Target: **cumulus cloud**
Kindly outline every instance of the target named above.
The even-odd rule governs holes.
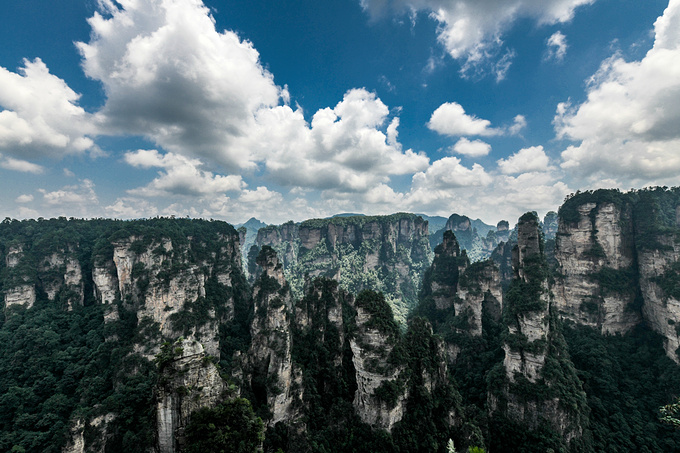
[[[128,191],[132,195],[147,197],[172,196],[181,195],[194,197],[229,192],[237,192],[246,186],[240,175],[230,175],[226,176],[218,175],[200,169],[201,163],[198,159],[193,159],[171,153],[163,155],[156,150],[138,150],[138,151],[126,153],[124,158],[127,163],[135,167],[144,168],[161,168],[159,176],[146,186]]]
[[[0,167],[10,170],[28,173],[39,174],[44,173],[44,168],[41,166],[30,162],[9,157],[4,158],[0,154]]]
[[[236,152],[231,145],[234,139],[246,133],[259,109],[278,105],[281,99],[288,99],[287,92],[274,84],[272,75],[261,66],[258,53],[251,44],[230,31],[218,32],[207,7],[199,0],[123,0],[117,1],[101,0],[102,10],[88,20],[93,32],[89,43],[77,43],[83,58],[83,69],[89,77],[102,82],[107,98],[106,104],[98,115],[103,127],[112,133],[132,133],[146,136],[169,152],[197,157],[220,164],[230,170],[255,167],[252,157],[249,152]]]
[[[479,186],[489,185],[492,181],[492,178],[484,169],[481,165],[475,163],[470,169],[462,165],[460,159],[453,157],[446,157],[434,162],[425,172],[419,172],[414,175],[412,184],[415,189],[447,189],[460,187]]]
[[[435,131],[439,134],[453,136],[491,136],[501,134],[500,130],[491,127],[491,122],[487,120],[478,118],[476,116],[467,114],[461,105],[455,102],[448,102],[443,104],[434,111],[427,125],[428,128]]]
[[[523,149],[505,159],[501,159],[497,161],[498,166],[502,174],[515,174],[531,172],[543,172],[549,170],[549,159],[541,145]]]
[[[619,55],[615,55],[604,61],[598,71],[589,81],[587,100],[579,105],[573,105],[568,102],[559,103],[554,121],[558,138],[565,138],[578,142],[562,152],[562,167],[574,175],[586,178],[614,178],[625,184],[640,185],[664,182],[676,177],[680,169],[680,128],[680,31],[680,0],[671,0],[667,8],[654,24],[655,36],[654,45],[640,61],[626,61]]]
[[[403,149],[397,139],[398,118],[389,119],[389,109],[375,94],[363,89],[354,89],[347,92],[335,107],[321,109],[314,114],[310,123],[306,122],[301,109],[294,110],[287,105],[258,111],[255,120],[255,127],[238,142],[238,147],[253,153],[262,164],[266,177],[283,186],[347,192],[365,192],[379,184],[387,182],[391,176],[410,174],[427,168],[429,160],[425,154]]]
[[[508,129],[508,133],[511,135],[518,135],[527,127],[527,122],[525,116],[521,115],[516,115],[513,121],[513,123]]]
[[[43,196],[43,201],[48,205],[62,207],[69,209],[79,209],[84,210],[89,206],[96,205],[99,203],[98,198],[95,192],[95,184],[90,180],[84,179],[77,185],[69,185],[55,191],[48,191],[44,189],[38,189]]]
[[[563,23],[571,20],[576,9],[580,6],[594,3],[595,0],[491,0],[487,1],[467,0],[361,0],[362,7],[375,17],[388,12],[400,13],[418,11],[427,11],[438,23],[438,40],[452,57],[462,62],[462,74],[466,76],[479,71],[487,65],[499,80],[503,78],[513,55],[511,50],[503,50],[503,35],[518,18],[529,18],[534,20],[540,25]]]
[[[485,142],[478,140],[471,141],[464,137],[461,137],[458,141],[452,148],[452,152],[453,151],[459,154],[465,155],[469,157],[477,157],[484,156],[488,155],[491,150],[491,145]]]
[[[546,59],[550,60],[554,60],[559,62],[563,60],[566,54],[568,46],[567,44],[566,37],[561,31],[557,31],[547,39],[547,48]]]
[[[97,153],[98,149],[90,137],[96,130],[91,115],[78,105],[80,95],[74,92],[63,80],[52,74],[42,61],[37,57],[34,61],[24,60],[24,64],[16,74],[0,66],[0,150],[23,160],[44,157],[61,157],[68,154],[81,154],[86,151]]]
[[[23,194],[19,196],[18,196],[15,201],[18,203],[29,203],[33,201],[34,200],[34,196],[31,194]]]

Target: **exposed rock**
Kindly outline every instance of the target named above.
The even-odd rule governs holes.
[[[518,244],[513,250],[513,268],[517,287],[523,288],[523,293],[519,299],[510,302],[509,309],[508,329],[511,338],[517,338],[523,346],[517,347],[516,342],[504,344],[505,356],[504,363],[507,379],[514,383],[517,375],[521,375],[530,382],[536,382],[544,365],[547,351],[547,338],[549,330],[549,293],[547,277],[542,269],[544,265],[541,233],[537,218],[532,215],[524,215],[518,223]],[[533,290],[532,294],[526,293]]]
[[[286,278],[295,298],[302,298],[305,278],[326,277],[338,280],[342,288],[355,294],[364,289],[383,291],[394,308],[397,316],[403,321],[409,309],[415,305],[422,274],[429,264],[430,258],[427,222],[415,215],[402,213],[389,216],[367,217],[363,216],[308,220],[298,225],[289,223],[276,227],[270,226],[260,230],[256,243],[260,247],[267,245],[275,249],[283,265]],[[394,280],[395,284],[385,285],[387,279]]]
[[[556,306],[561,316],[574,322],[594,327],[603,333],[625,333],[640,322],[639,314],[632,308],[636,295],[634,277],[634,248],[632,218],[632,210],[629,204],[618,206],[613,203],[601,203],[587,202],[576,207],[579,217],[578,223],[560,220],[556,243],[555,257],[558,263],[558,274],[554,289]],[[609,282],[618,276],[622,276],[615,283]]]
[[[294,369],[292,358],[292,298],[283,274],[283,269],[274,250],[267,246],[263,246],[258,257],[258,275],[253,291],[255,316],[251,328],[252,341],[248,355],[250,374],[250,385],[257,401],[266,404],[272,415],[266,422],[269,427],[283,420],[290,421],[294,419],[292,403],[301,396],[293,391],[293,385],[302,378],[298,369]]]
[[[6,308],[15,305],[21,305],[27,308],[32,307],[36,299],[35,287],[32,285],[24,284],[5,290],[4,300]]]
[[[216,367],[209,358],[200,343],[192,340],[182,340],[170,346],[173,353],[178,352],[169,362],[162,364],[161,383],[158,390],[156,414],[157,424],[157,445],[159,453],[174,453],[180,451],[184,444],[184,430],[190,419],[191,414],[198,409],[205,407],[214,407],[224,399],[227,388]]]
[[[638,250],[639,282],[644,301],[642,312],[643,316],[652,329],[664,336],[664,346],[667,356],[680,364],[678,353],[680,345],[680,299],[677,294],[669,294],[662,288],[662,282],[666,279],[677,277],[680,267],[680,244],[670,235],[658,238],[664,249],[642,249]]]
[[[500,394],[490,392],[488,401],[492,412],[500,411],[505,417],[522,424],[529,430],[537,429],[547,423],[561,436],[566,446],[583,435],[583,427],[588,424],[585,394],[568,356],[565,343],[559,331],[551,308],[552,302],[548,280],[547,265],[543,251],[543,241],[538,218],[531,212],[521,217],[518,224],[518,244],[513,250],[513,265],[515,277],[508,293],[504,315],[508,328],[508,335],[503,346],[505,354],[503,365],[505,376],[499,379],[503,382],[504,389]],[[569,393],[569,404],[561,399],[565,393]],[[550,373],[546,372],[550,360]]]
[[[83,419],[76,419],[73,423],[69,431],[70,436],[69,440],[62,450],[62,453],[105,453],[106,443],[110,435],[109,428],[109,424],[115,420],[115,414],[111,413],[107,413],[96,417],[86,423]],[[88,444],[85,438],[85,433],[86,429],[95,434],[90,436],[91,440]]]
[[[393,382],[399,379],[404,369],[388,363],[388,357],[395,345],[395,338],[370,325],[370,322],[374,315],[362,307],[358,305],[356,318],[357,330],[356,336],[350,340],[351,349],[353,354],[352,359],[356,373],[357,388],[353,404],[360,418],[366,423],[374,427],[391,430],[394,425],[402,419],[405,409],[405,402],[408,396],[406,392],[400,393],[393,405],[383,401],[375,395],[377,389],[386,383]]]

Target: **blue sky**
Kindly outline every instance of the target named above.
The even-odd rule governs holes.
[[[131,218],[170,215],[223,219],[237,224],[252,216],[273,223],[351,212],[378,214],[406,211],[448,216],[455,211],[493,223],[506,218],[512,223],[523,211],[556,209],[569,192],[598,187],[638,188],[649,185],[679,185],[680,176],[680,0],[342,0],[326,2],[307,0],[116,0],[7,0],[0,7],[0,216],[18,218],[65,216]]]

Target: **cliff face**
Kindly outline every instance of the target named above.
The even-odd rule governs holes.
[[[636,296],[634,285],[634,247],[632,213],[631,204],[599,203],[590,202],[577,206],[578,220],[574,222],[564,220],[560,222],[556,239],[555,257],[558,263],[558,277],[554,288],[556,306],[562,316],[577,323],[591,326],[603,333],[625,333],[640,322],[639,313],[632,309]]]
[[[296,298],[302,297],[305,276],[311,278],[323,276],[337,280],[342,288],[355,294],[364,289],[381,290],[395,310],[397,317],[403,321],[410,307],[414,306],[417,298],[417,290],[425,268],[429,265],[430,255],[427,222],[412,214],[396,214],[389,216],[368,217],[358,216],[306,221],[298,225],[289,223],[276,227],[270,227],[260,230],[256,243],[259,247],[270,246],[281,256],[286,277]]]
[[[601,190],[579,194],[567,200],[560,210],[555,256],[559,268],[554,291],[560,316],[576,323],[591,326],[603,333],[623,333],[644,322],[664,337],[667,355],[678,363],[679,330],[675,326],[680,319],[680,292],[676,291],[680,256],[678,241],[680,230],[677,216],[680,199],[677,189],[658,188],[624,194],[614,190]]]
[[[533,384],[537,381],[545,363],[548,343],[550,299],[546,272],[544,268],[541,231],[540,231],[537,219],[525,215],[518,224],[518,244],[513,250],[513,266],[515,277],[512,304],[508,306],[508,329],[510,338],[517,341],[506,342],[504,346],[505,353],[504,366],[507,377],[513,384],[519,375]]]
[[[229,236],[219,234],[211,239],[211,252],[205,251],[206,243],[201,241],[172,241],[169,237],[132,235],[112,242],[112,254],[96,256],[92,273],[94,291],[98,303],[111,304],[117,300],[123,301],[123,306],[136,312],[138,320],[156,323],[163,338],[173,339],[183,335],[201,342],[209,355],[219,357],[219,344],[217,337],[220,322],[227,322],[233,318],[234,302],[231,298],[219,301],[219,316],[215,306],[206,307],[207,285],[210,279],[213,288],[227,290],[232,287],[232,274],[239,273],[241,264],[238,238],[236,234]],[[188,326],[185,320],[199,305],[205,306],[204,315],[199,325]],[[145,349],[150,358],[157,352],[157,344]],[[111,307],[115,318],[116,307]],[[200,259],[191,259],[197,255]]]
[[[14,305],[20,305],[29,308],[35,303],[38,291],[43,292],[49,301],[60,303],[70,309],[75,305],[82,305],[84,300],[84,289],[81,265],[76,257],[79,249],[77,244],[65,244],[61,247],[24,251],[25,245],[20,243],[10,246],[5,257],[6,272],[4,298],[6,307]]]
[[[173,453],[181,451],[184,446],[184,431],[190,419],[191,414],[198,409],[205,407],[213,407],[224,400],[227,386],[221,377],[217,368],[204,350],[200,343],[192,340],[180,340],[173,344],[167,343],[160,356],[167,355],[159,365],[161,372],[157,394],[156,418],[157,422],[157,452],[162,453]]]
[[[405,409],[405,401],[408,395],[403,391],[397,390],[390,400],[380,397],[379,389],[392,385],[398,388],[398,382],[405,369],[399,364],[390,363],[389,358],[398,340],[398,332],[379,327],[375,320],[377,314],[372,312],[373,307],[362,298],[358,300],[356,319],[357,333],[351,340],[352,359],[356,373],[357,388],[353,403],[355,409],[362,420],[369,425],[389,430],[402,419]]]
[[[283,268],[272,248],[266,246],[262,248],[257,260],[258,274],[253,291],[254,310],[255,314],[251,327],[252,342],[248,353],[247,366],[251,388],[258,402],[265,403],[272,416],[266,421],[270,427],[283,420],[294,421],[293,402],[301,396],[293,391],[293,387],[300,384],[300,376],[299,369],[295,368],[292,359],[292,343],[293,303],[289,287],[284,279]]]
[[[448,359],[450,363],[454,363],[460,350],[458,343],[461,336],[481,337],[483,332],[483,316],[488,314],[495,322],[499,321],[503,302],[500,274],[496,265],[491,261],[483,261],[470,264],[465,252],[461,253],[458,241],[452,231],[446,231],[443,237],[443,241],[435,250],[435,256],[430,269],[426,272],[420,297],[421,301],[416,314],[425,316],[432,324],[436,332],[442,334],[447,340]]]
[[[543,250],[543,239],[538,219],[534,214],[530,213],[521,217],[518,224],[518,244],[513,250],[514,279],[509,288],[504,309],[504,317],[508,331],[503,347],[505,354],[502,366],[502,376],[496,375],[489,394],[489,405],[492,412],[521,423],[530,430],[535,430],[546,424],[559,434],[566,448],[575,441],[579,443],[588,422],[586,398],[573,366],[568,356],[565,343],[556,321],[548,278],[547,266]]]
[[[649,326],[664,337],[664,345],[667,355],[677,363],[680,363],[680,202],[680,193],[677,188],[669,190],[656,189],[641,193],[635,208],[636,245],[640,293],[642,300],[642,315]]]

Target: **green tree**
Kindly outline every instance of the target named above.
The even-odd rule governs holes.
[[[675,402],[659,408],[662,416],[660,419],[663,423],[669,424],[676,428],[680,428],[680,398]]]
[[[218,453],[256,453],[264,439],[264,426],[262,420],[255,415],[249,401],[243,398],[235,398],[222,403],[214,408],[203,408],[194,412],[186,429],[187,453],[213,452]]]

